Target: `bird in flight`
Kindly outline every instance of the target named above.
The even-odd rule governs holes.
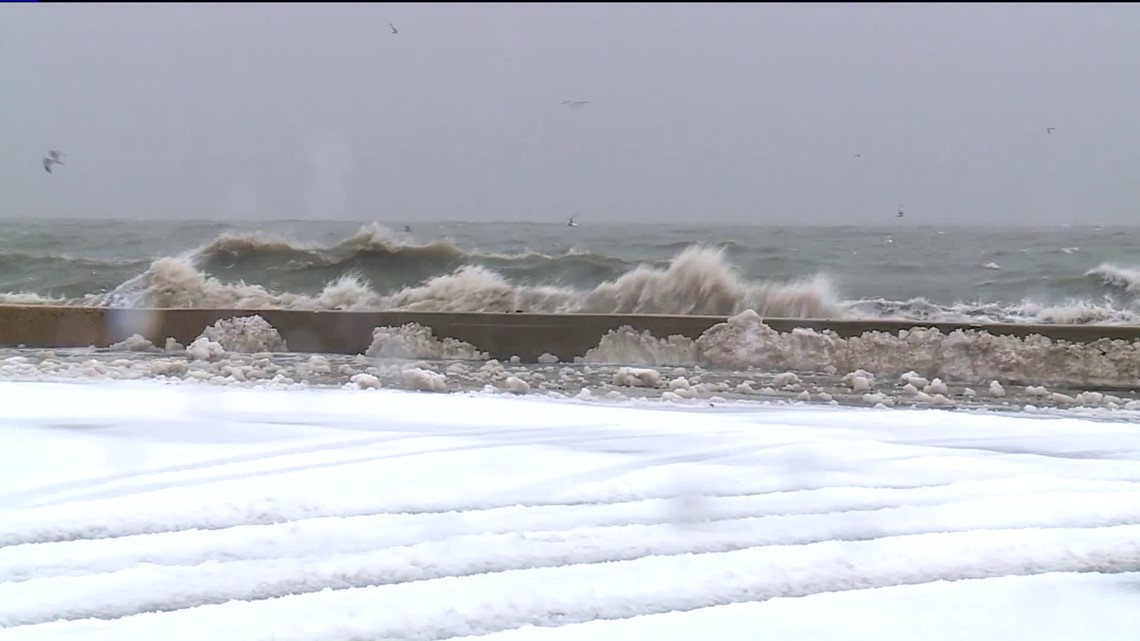
[[[569,100],[561,101],[561,104],[573,109],[577,109],[582,107],[592,102],[588,100],[578,101]]]
[[[905,216],[905,214],[902,208],[900,207],[897,212],[896,217],[901,218]]]
[[[1052,134],[1055,129],[1056,128],[1050,127],[1046,128],[1047,134]]]
[[[392,34],[398,34],[399,32],[397,28],[391,23],[389,23],[390,28]]]
[[[43,159],[43,166],[46,172],[50,174],[52,173],[52,166],[56,164],[64,165],[62,158],[64,154],[58,151],[50,150],[47,157],[46,155]]]
[[[567,224],[568,227],[577,227],[578,223],[576,221],[577,216],[578,218],[578,213],[576,213],[570,217]]]
[[[861,156],[861,154],[859,153],[857,153],[852,156],[855,158],[860,158]]]

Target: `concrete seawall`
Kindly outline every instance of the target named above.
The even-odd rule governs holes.
[[[625,325],[650,332],[659,339],[678,334],[694,339],[714,325],[726,321],[722,316],[563,314],[449,313],[422,312],[177,309],[158,310],[39,306],[0,306],[0,347],[106,347],[137,332],[160,346],[169,336],[186,345],[217,320],[239,316],[259,315],[278,329],[292,351],[352,354],[363,353],[371,343],[372,328],[416,323],[432,328],[437,338],[449,337],[468,342],[502,360],[513,355],[530,362],[546,351],[568,361],[596,346],[604,334]],[[1057,340],[1088,342],[1103,338],[1140,340],[1140,326],[929,323],[888,320],[769,319],[764,322],[777,331],[788,332],[795,328],[829,329],[843,336],[856,336],[869,331],[895,332],[916,327],[935,327],[945,333],[960,329],[986,330],[992,334],[1023,337],[1037,334]]]

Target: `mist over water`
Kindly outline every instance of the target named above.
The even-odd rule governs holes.
[[[464,223],[439,224],[281,221],[242,225],[205,221],[113,221],[9,222],[0,249],[0,302],[10,304],[327,309],[400,309],[424,311],[651,313],[732,315],[748,308],[771,317],[837,318],[884,317],[938,320],[1067,323],[1131,323],[1140,315],[1140,259],[1134,259],[1138,230],[1093,228],[1017,229],[899,226],[865,227],[706,227],[651,225],[599,225]]]

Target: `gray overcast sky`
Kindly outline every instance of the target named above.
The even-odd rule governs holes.
[[[333,218],[395,220],[562,220],[573,210],[596,222],[887,222],[901,204],[915,222],[1133,223],[1140,217],[1140,5],[601,4],[372,4],[310,5],[12,4],[0,8],[0,216]],[[47,148],[65,150],[67,165],[49,177],[39,163]],[[562,100],[591,100],[580,110],[559,105]]]

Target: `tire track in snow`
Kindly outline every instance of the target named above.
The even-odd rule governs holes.
[[[124,537],[283,524],[313,519],[344,518],[395,515],[442,515],[517,508],[554,508],[587,509],[651,501],[676,501],[683,497],[675,488],[643,492],[615,491],[580,492],[574,500],[521,500],[510,492],[475,500],[394,500],[369,498],[361,500],[299,500],[286,494],[249,497],[241,501],[215,501],[198,505],[147,502],[146,512],[138,513],[130,503],[113,501],[43,508],[8,514],[0,524],[0,555],[8,547],[48,543],[77,542]],[[1140,484],[1129,480],[1087,480],[1037,474],[1014,476],[995,475],[966,481],[896,485],[872,482],[849,482],[839,485],[790,483],[780,478],[738,478],[723,486],[704,484],[697,497],[702,500],[768,497],[784,506],[772,510],[806,510],[842,509],[843,498],[853,492],[860,505],[871,507],[905,506],[907,492],[946,491],[946,496],[954,496],[955,489],[973,484],[1008,483],[1017,488],[1026,482],[1047,483],[1046,487],[1064,488],[1070,484],[1093,483],[1095,487],[1134,488]],[[896,500],[891,493],[900,492]]]
[[[517,443],[542,444],[544,439],[534,439],[536,435],[544,436],[546,441],[552,444],[580,441],[618,439],[636,437],[637,433],[624,433],[604,424],[583,426],[574,430],[573,434],[552,438],[549,430],[534,428],[456,429],[452,426],[413,426],[406,429],[384,428],[378,429],[373,426],[370,431],[383,433],[379,436],[272,450],[264,452],[212,459],[179,465],[153,468],[118,474],[93,477],[0,495],[0,504],[12,507],[36,507],[44,504],[30,502],[39,497],[75,490],[90,490],[131,480],[196,471],[299,455],[348,449],[386,443],[435,438],[477,438],[492,437],[496,440],[506,440]],[[64,502],[84,499],[84,495],[73,495],[58,501]],[[303,424],[298,422],[281,422],[283,426],[293,427]],[[338,424],[336,428],[343,431],[344,425]],[[202,477],[203,482],[210,482],[209,477]],[[98,494],[89,492],[87,496]],[[325,426],[317,423],[315,427]]]
[[[385,427],[382,431],[373,428],[373,432],[382,432],[382,436],[338,441],[306,446],[282,448],[264,452],[204,460],[185,464],[137,470],[132,472],[94,477],[36,488],[0,496],[0,503],[14,503],[42,495],[76,490],[90,489],[140,478],[195,471],[244,463],[257,462],[277,458],[360,447],[387,442],[394,442],[427,438],[474,438],[493,435],[498,436],[513,434],[525,437],[534,433],[534,428],[457,430],[453,429],[437,432],[427,431],[403,431]],[[290,428],[302,424],[297,422],[281,423]],[[338,424],[337,429],[344,429]]]
[[[646,557],[716,553],[766,546],[799,546],[831,541],[859,541],[937,533],[999,531],[1025,527],[1074,529],[1134,525],[1140,522],[1140,492],[1079,493],[1013,496],[964,500],[934,506],[793,516],[776,516],[716,521],[689,528],[666,525],[582,527],[573,529],[456,536],[433,542],[395,546],[369,552],[165,566],[147,563],[118,571],[76,576],[38,578],[19,583],[0,583],[0,620],[10,625],[28,625],[60,619],[115,618],[152,611],[166,611],[236,600],[261,600],[305,593],[540,568],[625,561]]]
[[[0,502],[11,507],[37,507],[45,503],[32,503],[33,499],[47,495],[64,493],[73,490],[89,490],[135,479],[202,470],[244,463],[264,461],[283,457],[353,448],[406,439],[408,436],[389,436],[330,443],[215,459],[187,464],[141,470],[120,474],[95,477],[40,487],[0,496]],[[57,502],[81,500],[79,496],[69,496]]]
[[[367,638],[436,639],[496,632],[528,625],[547,626],[702,608],[832,591],[1052,572],[1140,572],[1140,526],[1133,525],[1087,530],[1061,529],[1027,529],[911,535],[855,542],[833,541],[797,546],[774,546],[727,552],[644,557],[636,560],[508,571],[342,590],[329,590],[260,601],[240,601],[110,619],[63,621],[0,630],[0,639],[68,641],[99,636],[120,641],[162,639],[172,641],[220,636],[233,640],[274,638],[278,641],[330,641]]]
[[[137,564],[194,565],[207,562],[319,556],[326,553],[330,541],[335,541],[339,552],[362,552],[388,547],[443,540],[454,536],[560,530],[590,527],[672,524],[686,525],[771,516],[791,517],[818,514],[838,514],[945,505],[973,499],[1113,493],[1128,497],[1137,487],[1132,484],[1027,477],[989,482],[969,481],[946,486],[903,490],[845,488],[734,497],[702,497],[695,502],[665,499],[584,506],[502,507],[463,512],[384,514],[347,517],[320,517],[266,525],[243,525],[225,529],[191,530],[0,547],[0,576],[11,582],[43,577],[117,571]]]
[[[449,447],[430,446],[426,448],[384,455],[360,457],[255,471],[238,471],[199,476],[188,479],[135,485],[116,489],[73,494],[45,505],[49,506],[79,501],[88,501],[124,497],[167,489],[190,487],[223,481],[261,477],[372,461],[446,452],[486,449],[516,446],[520,444],[535,445],[556,445],[583,440],[582,435],[567,435],[534,441],[530,430],[506,430],[517,433],[518,438],[502,439],[503,433],[495,433],[496,440]],[[441,435],[425,435],[413,437],[405,435],[397,437],[385,437],[373,439],[363,439],[343,444],[333,444],[273,453],[265,456],[251,455],[237,458],[241,460],[199,465],[178,466],[184,469],[156,470],[113,478],[93,485],[108,485],[123,479],[158,476],[185,471],[206,470],[217,467],[269,461],[275,459],[325,452],[331,452],[386,443],[392,443],[443,438],[471,438],[470,436],[452,437]],[[42,492],[38,489],[25,491],[28,495]],[[607,437],[591,437],[592,440],[606,440]],[[627,437],[614,435],[608,438],[618,439]],[[90,487],[77,482],[69,484]]]
[[[242,471],[171,482],[132,487],[117,491],[70,497],[67,504],[44,506],[69,515],[84,507],[70,505],[75,501],[105,501],[173,488],[190,487],[231,480],[244,480],[253,478],[417,456],[513,447],[524,443],[528,445],[558,445],[568,442],[588,440],[595,443],[608,437],[571,435],[549,438],[544,443],[521,439],[517,442],[486,442],[449,446],[434,446],[388,454],[378,453],[347,459],[341,459],[268,470]],[[45,528],[33,534],[26,525],[23,529],[26,536],[22,538],[10,521],[8,531],[0,524],[0,548],[12,545],[64,541],[76,538],[95,538],[191,529],[220,529],[239,525],[276,523],[296,520],[297,516],[276,517],[266,511],[249,515],[243,520],[215,523],[210,519],[162,529],[157,519],[132,531],[126,522],[129,518],[118,514],[108,520],[107,528],[91,527],[85,535],[70,533],[55,520],[55,533]],[[547,482],[556,484],[563,483],[568,478],[596,480],[631,471],[678,463],[705,462],[719,458],[757,450],[757,446],[731,446],[684,454],[650,457],[636,457],[621,463],[601,467],[583,475],[561,476]],[[362,512],[375,514],[384,511],[417,512],[502,507],[518,504],[517,490],[504,492],[513,499],[506,503],[456,506],[442,505],[433,508],[397,507]],[[327,516],[356,516],[362,513],[321,513],[322,506],[313,506],[314,513],[299,515],[304,517]],[[524,503],[534,506],[567,504],[523,498]],[[21,515],[26,519],[35,514],[34,508]],[[626,439],[629,435],[611,435],[609,439]],[[579,505],[594,503],[588,499],[571,504]],[[522,488],[532,488],[535,484],[528,484]],[[267,497],[266,504],[273,500]]]
[[[113,497],[94,492],[85,497],[92,503],[45,506],[8,515],[7,523],[0,523],[0,546],[176,531],[201,528],[218,529],[243,525],[271,524],[316,517],[341,517],[398,512],[426,513],[484,509],[517,505],[534,506],[580,506],[677,497],[680,488],[638,487],[611,481],[613,476],[654,467],[711,461],[742,454],[754,454],[765,446],[760,444],[710,449],[701,455],[632,457],[625,462],[579,474],[563,475],[458,502],[451,498],[398,496],[380,500],[340,499],[333,501],[308,501],[262,491],[260,495],[221,505],[175,498],[176,506],[154,505],[158,496],[149,499],[148,510],[154,518],[135,516],[124,500],[139,498],[136,494],[278,474],[384,460],[384,456],[368,456],[248,473],[234,473],[112,491]],[[932,457],[936,476],[915,482],[911,469],[894,468],[894,472],[873,483],[849,476],[829,483],[814,481],[785,468],[786,462],[778,458],[758,461],[754,467],[767,470],[767,475],[759,478],[742,477],[737,470],[720,471],[721,479],[704,479],[695,493],[704,496],[731,496],[820,489],[841,485],[857,487],[918,488],[949,484],[961,477],[944,458]],[[553,439],[550,430],[525,428],[512,431],[519,442],[532,442],[534,433],[542,433],[545,445],[591,444],[644,436],[606,428],[602,434],[555,433]],[[993,479],[1009,477],[1010,473],[1035,471],[1004,468],[1004,473],[971,471],[972,477]],[[431,453],[495,448],[483,443],[450,449],[433,447]],[[812,438],[767,444],[768,448],[811,445]],[[452,430],[470,435],[478,432],[502,437],[504,432],[492,429]],[[1092,474],[1093,478],[1134,480],[1132,474]],[[404,451],[391,456],[397,458],[429,453]],[[908,445],[909,451],[925,451],[931,448]],[[781,469],[783,474],[771,474],[771,469]],[[186,514],[195,511],[204,518]]]

